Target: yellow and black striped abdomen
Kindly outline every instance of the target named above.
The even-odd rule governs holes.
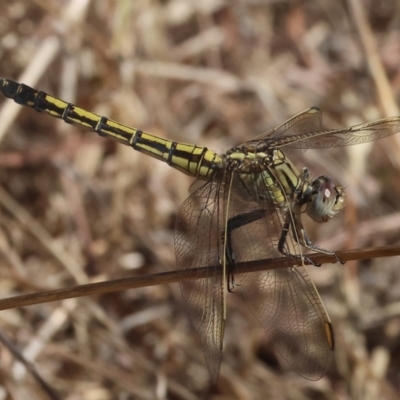
[[[222,159],[216,153],[203,147],[171,141],[154,136],[135,128],[129,127],[107,118],[88,111],[52,96],[44,92],[38,91],[26,85],[7,79],[0,78],[0,91],[7,97],[12,99],[17,103],[51,115],[51,116],[62,119],[67,123],[81,126],[93,130],[102,136],[111,138],[162,161],[188,175],[202,179],[208,179],[216,168],[221,167]]]

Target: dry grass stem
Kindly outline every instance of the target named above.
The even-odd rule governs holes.
[[[139,276],[82,285],[77,286],[72,288],[60,289],[39,293],[35,293],[7,298],[0,300],[0,310],[4,310],[14,308],[86,296],[93,296],[125,290],[178,282],[183,279],[187,280],[194,279],[201,279],[209,276],[210,271],[221,270],[222,266],[214,266],[212,267],[202,267],[190,270],[165,272],[156,274]],[[359,249],[350,250],[337,252],[336,255],[342,262],[398,256],[400,255],[400,246],[389,246]],[[294,266],[301,265],[300,261],[284,258],[259,260],[245,263],[238,263],[236,273],[246,273],[283,268],[288,268]],[[337,260],[335,256],[323,254],[311,254],[306,256],[313,262],[318,265],[332,262],[336,264]]]
[[[218,385],[211,385],[197,336],[191,327],[177,282],[183,276],[175,270],[174,223],[193,180],[168,166],[124,146],[0,98],[0,310],[0,328],[10,350],[0,351],[0,399],[51,398],[45,382],[64,399],[252,399],[319,400],[336,399],[398,399],[400,395],[400,273],[399,265],[400,225],[400,192],[398,167],[399,149],[393,143],[400,135],[361,146],[308,151],[303,155],[295,153],[291,159],[298,168],[308,167],[313,176],[327,175],[345,188],[348,202],[343,214],[326,224],[317,224],[304,217],[305,229],[312,242],[337,254],[346,263],[344,267],[325,255],[310,255],[322,268],[307,268],[333,322],[336,339],[335,359],[324,378],[317,382],[302,380],[273,352],[273,346],[239,295],[229,295],[223,359]],[[272,128],[310,106],[318,106],[323,112],[323,129],[340,128],[397,114],[400,85],[400,15],[398,2],[349,0],[346,4],[333,1],[219,1],[153,0],[54,1],[2,0],[0,18],[0,76],[11,78],[72,102],[81,107],[158,136],[223,152]],[[259,260],[242,266],[247,271],[291,267],[293,259]],[[201,277],[202,268],[188,271],[186,279]],[[33,365],[38,377],[29,368]]]

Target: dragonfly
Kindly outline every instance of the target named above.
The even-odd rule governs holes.
[[[176,257],[178,270],[184,271],[202,266],[210,267],[206,275],[195,279],[180,279],[180,285],[191,321],[200,338],[206,364],[213,382],[217,381],[221,364],[226,315],[226,298],[228,292],[235,292],[245,299],[251,311],[264,329],[267,339],[296,372],[309,380],[318,380],[327,372],[334,347],[334,335],[331,321],[316,288],[307,271],[305,249],[335,256],[334,252],[314,245],[306,233],[301,219],[305,213],[317,223],[325,223],[343,211],[346,201],[345,190],[324,174],[313,180],[307,168],[299,170],[286,154],[301,153],[308,149],[320,149],[360,144],[392,135],[400,131],[400,117],[387,118],[342,129],[321,131],[322,118],[320,109],[312,107],[296,115],[275,128],[221,154],[200,146],[167,140],[88,111],[46,93],[6,78],[0,78],[0,92],[19,104],[61,119],[66,122],[90,129],[104,137],[113,139],[161,161],[196,179],[190,188],[190,194],[178,211],[174,236]],[[247,273],[239,272],[237,265],[252,261],[282,256],[302,261],[286,268]]]

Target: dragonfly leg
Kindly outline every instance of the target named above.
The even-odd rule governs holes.
[[[302,257],[297,254],[293,254],[288,251],[285,247],[285,245],[287,242],[287,237],[292,224],[291,221],[291,215],[289,211],[288,212],[282,230],[279,240],[278,245],[278,249],[281,254],[285,256],[292,257],[298,259],[302,259]],[[313,261],[307,257],[303,259],[308,263],[315,266],[320,266],[320,264],[318,264]],[[298,239],[298,235],[295,233],[294,235],[295,241],[301,245],[303,245]],[[293,230],[293,225],[292,228]]]
[[[226,252],[225,256],[227,261],[228,267],[228,283],[227,287],[229,292],[233,292],[234,287],[239,285],[235,283],[233,270],[236,264],[235,257],[232,244],[232,233],[234,230],[251,223],[261,218],[265,215],[266,211],[262,209],[260,209],[237,215],[233,217],[229,218],[227,225],[227,233],[223,232],[222,235],[223,240],[226,240]]]
[[[303,231],[304,238],[305,240],[305,244],[303,244],[303,246],[313,251],[318,252],[324,254],[331,255],[335,257],[336,261],[342,264],[345,264],[345,261],[343,261],[338,257],[334,251],[330,251],[313,244],[306,233],[306,232]]]
[[[283,255],[290,256],[297,258],[301,258],[301,256],[291,254],[285,249],[285,245],[287,241],[287,237],[290,229],[292,229],[293,233],[294,240],[300,245],[315,252],[334,256],[336,260],[342,264],[345,263],[338,257],[334,251],[327,250],[323,248],[313,244],[305,231],[300,218],[300,213],[292,212],[288,211],[286,215],[285,221],[280,238],[278,244],[278,249]],[[317,266],[321,266],[321,264],[316,263],[309,258],[307,256],[305,260],[312,265]]]
[[[229,293],[234,293],[234,288],[237,286],[239,286],[239,284],[236,284],[234,278],[234,274],[229,272],[227,280],[228,279],[227,289]]]

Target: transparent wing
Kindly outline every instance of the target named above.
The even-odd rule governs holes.
[[[218,266],[221,254],[224,208],[224,186],[218,179],[211,182],[205,183],[197,180],[191,187],[191,195],[181,206],[178,213],[175,232],[175,246],[178,269],[183,270],[207,266]],[[217,380],[222,357],[222,350],[224,330],[224,310],[225,304],[222,272],[216,268],[205,278],[180,281],[181,290],[186,303],[189,315],[193,325],[200,337],[205,360],[213,382]]]
[[[242,274],[238,279],[243,295],[255,316],[263,327],[267,337],[271,343],[286,361],[302,376],[311,380],[318,380],[325,374],[330,362],[333,345],[333,337],[330,320],[321,302],[319,295],[310,279],[306,269],[301,267],[273,270],[255,273]]]
[[[321,126],[322,120],[321,112],[317,107],[312,107],[292,117],[274,129],[263,133],[248,142],[258,141],[268,139],[275,139],[281,137],[288,137],[305,133],[312,132],[317,132],[321,130]]]
[[[235,275],[235,282],[239,283],[238,290],[247,302],[250,308],[263,327],[267,336],[271,343],[287,362],[303,377],[313,380],[318,379],[325,374],[329,364],[333,342],[333,337],[329,318],[323,306],[318,293],[308,275],[306,269],[302,268],[290,268]],[[263,217],[233,230],[231,236],[233,253],[236,262],[244,262],[271,257],[275,255],[287,208],[278,207],[271,199],[264,198],[267,191],[262,179],[253,179],[258,191],[263,201],[253,202],[241,197],[233,196],[231,200],[232,210],[231,215],[247,215],[256,209],[264,210]],[[294,239],[293,232],[289,232],[286,249],[291,253],[301,254],[301,250]],[[236,176],[233,186],[239,188],[244,185],[240,183],[241,176]]]
[[[372,122],[356,125],[349,128],[326,131],[319,132],[315,131],[292,136],[279,138],[273,142],[273,147],[284,147],[302,149],[315,149],[346,146],[364,143],[380,139],[400,132],[400,116],[388,118]]]

